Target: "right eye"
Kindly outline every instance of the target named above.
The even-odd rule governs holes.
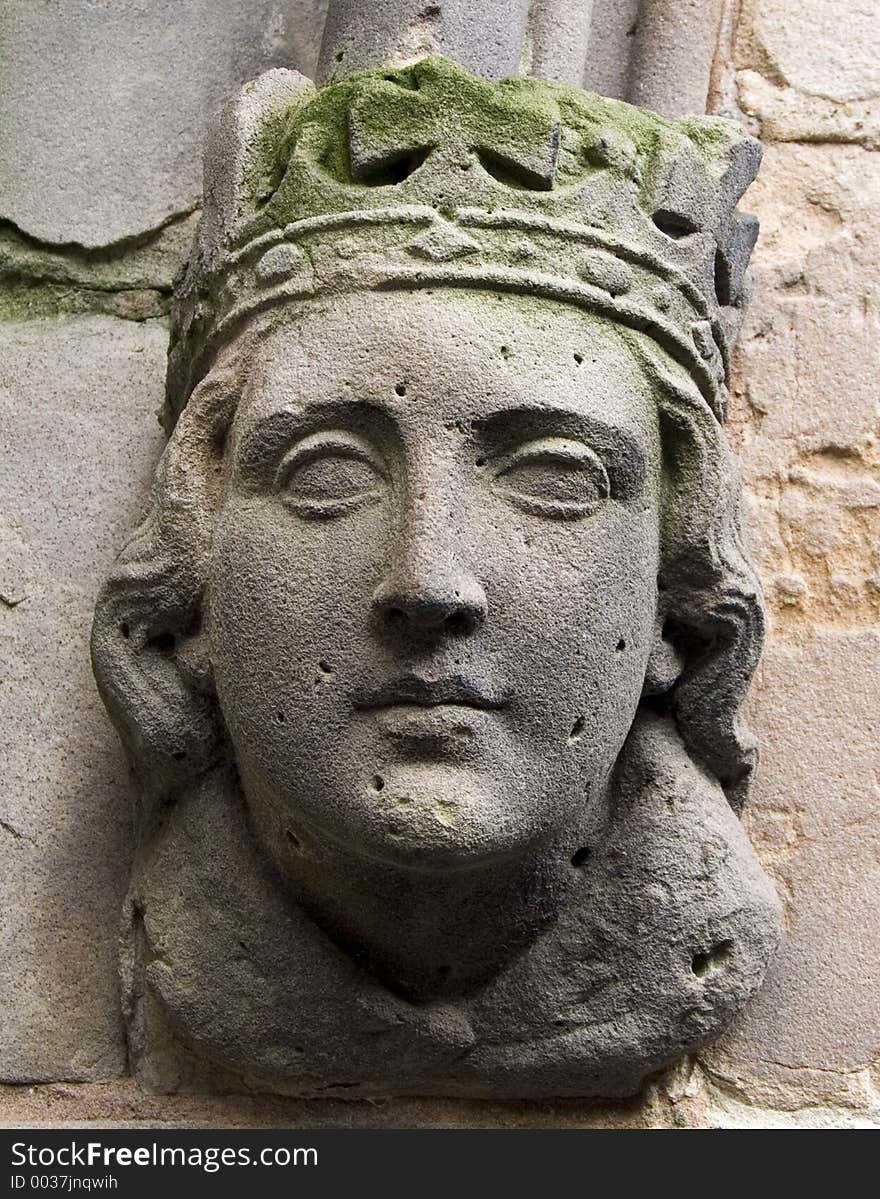
[[[283,459],[276,475],[275,488],[285,504],[301,516],[314,519],[329,519],[341,516],[379,500],[388,480],[383,464],[371,447],[356,435],[346,432],[317,433],[298,443]]]

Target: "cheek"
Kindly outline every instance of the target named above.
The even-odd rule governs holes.
[[[214,541],[208,607],[212,657],[219,698],[228,720],[295,722],[302,710],[320,708],[353,673],[355,659],[362,657],[369,639],[370,600],[379,580],[381,547],[386,534],[381,514],[371,511],[344,522],[304,522],[273,505],[229,506],[220,519]]]
[[[526,697],[536,740],[546,736],[581,742],[583,751],[599,753],[606,745],[612,758],[620,748],[638,705],[652,643],[657,603],[658,539],[655,510],[635,511],[616,503],[599,516],[577,524],[546,524],[539,530],[513,530],[507,552],[496,559],[506,578],[497,580],[497,593],[508,595],[498,614],[501,650],[511,671],[516,671]]]

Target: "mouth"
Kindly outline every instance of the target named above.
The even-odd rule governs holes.
[[[437,680],[427,680],[413,674],[409,674],[373,689],[355,695],[355,707],[361,710],[373,710],[403,706],[425,708],[451,706],[490,711],[500,710],[510,703],[509,693],[480,686],[460,675],[453,675]]]

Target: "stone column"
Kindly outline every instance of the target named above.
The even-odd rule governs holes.
[[[592,0],[533,0],[530,10],[529,28],[532,50],[530,73],[547,80],[581,87],[583,85],[594,5]]]
[[[628,100],[632,103],[650,108],[668,117],[704,113],[722,8],[722,0],[641,0],[632,51]]]
[[[519,73],[522,63],[528,13],[528,0],[483,0],[476,20],[473,5],[466,0],[445,0],[441,3],[427,4],[422,0],[388,0],[381,4],[364,4],[362,0],[330,0],[326,24],[319,59],[317,82],[322,85],[358,70],[385,65],[399,66],[433,54],[443,54],[483,78],[495,80]]]

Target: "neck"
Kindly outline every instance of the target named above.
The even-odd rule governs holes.
[[[582,831],[568,832],[564,838],[504,861],[467,869],[431,872],[411,870],[367,859],[341,848],[308,847],[287,875],[297,900],[330,937],[389,988],[417,1002],[467,994],[485,984],[556,920],[569,896],[576,872],[572,859],[583,840]]]

